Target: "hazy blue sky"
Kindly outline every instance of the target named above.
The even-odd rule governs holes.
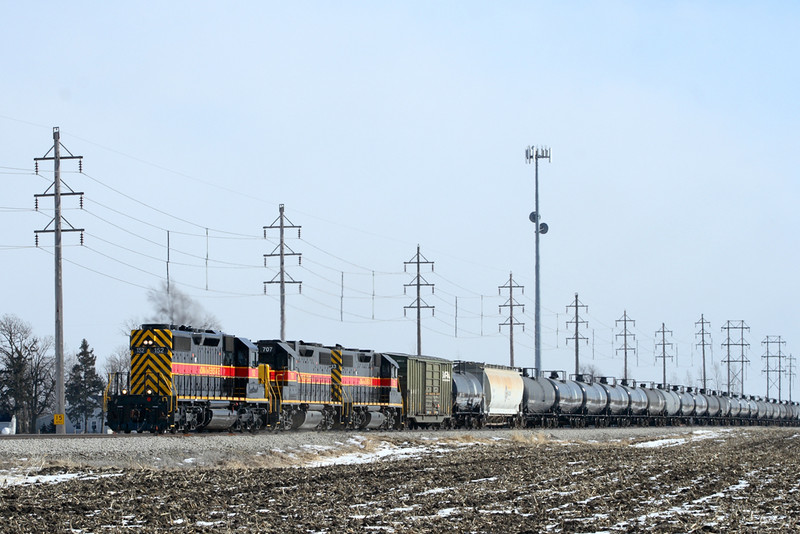
[[[507,363],[508,337],[497,289],[512,273],[525,290],[525,331],[515,331],[517,365],[533,366],[533,166],[525,164],[526,145],[549,145],[554,158],[540,166],[541,213],[551,230],[542,240],[543,367],[572,370],[565,309],[577,291],[588,308],[581,357],[608,375],[622,375],[618,320],[627,309],[640,350],[630,374],[641,380],[661,380],[660,364],[654,361],[655,332],[664,322],[673,333],[668,378],[677,383],[701,377],[695,323],[703,313],[711,325],[714,362],[723,359],[724,322],[743,320],[750,326],[746,391],[764,395],[764,337],[783,335],[785,353],[800,353],[797,319],[798,197],[798,6],[791,2],[326,2],[4,3],[3,12],[0,106],[0,253],[5,281],[0,292],[0,313],[13,313],[30,322],[39,336],[53,334],[53,240],[47,234],[34,249],[34,233],[52,218],[52,204],[43,200],[39,212],[33,211],[33,195],[45,191],[53,174],[32,175],[33,161],[51,148],[53,126],[60,126],[64,146],[84,159],[84,174],[63,174],[66,184],[86,194],[83,212],[75,199],[64,199],[66,220],[86,230],[84,247],[74,233],[64,236],[65,345],[73,353],[85,336],[101,358],[128,342],[121,325],[150,312],[145,293],[166,277],[166,233],[170,232],[170,272],[174,283],[216,315],[228,332],[255,339],[279,336],[279,305],[275,286],[264,296],[262,283],[275,275],[277,262],[262,263],[278,242],[275,231],[264,241],[261,228],[274,222],[282,202],[291,221],[304,229],[288,243],[304,260],[288,262],[288,271],[303,287],[288,289],[288,338],[413,353],[416,345],[414,313],[402,313],[414,300],[403,266],[420,247],[436,269],[424,277],[436,287],[422,296],[437,311],[424,314],[423,352],[445,357]]]

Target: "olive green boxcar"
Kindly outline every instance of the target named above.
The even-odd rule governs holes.
[[[413,428],[417,427],[440,426],[446,427],[450,426],[452,409],[452,362],[442,358],[393,353],[386,353],[399,364],[399,383],[402,394],[405,413],[406,426]]]

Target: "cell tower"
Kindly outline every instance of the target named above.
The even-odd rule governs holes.
[[[535,227],[535,312],[534,316],[535,322],[535,332],[534,336],[535,348],[535,365],[536,373],[540,373],[541,367],[541,332],[540,293],[540,255],[539,251],[540,235],[546,234],[548,230],[548,224],[541,222],[541,215],[539,209],[539,194],[538,181],[539,167],[538,163],[540,159],[546,159],[551,162],[551,153],[549,148],[544,147],[528,146],[525,155],[527,164],[534,163],[535,171],[535,200],[534,209],[529,218]]]
[[[520,289],[524,295],[524,287],[516,284],[513,279],[513,273],[510,272],[508,282],[502,286],[498,286],[498,294],[504,289],[508,289],[509,297],[505,304],[498,306],[501,313],[503,308],[509,308],[509,315],[505,322],[499,324],[500,329],[504,326],[509,326],[510,358],[510,366],[515,367],[514,354],[514,339],[513,335],[515,326],[523,326],[523,332],[525,323],[516,321],[514,317],[514,311],[515,307],[521,307],[524,314],[524,306],[516,302],[513,295],[515,289]]]

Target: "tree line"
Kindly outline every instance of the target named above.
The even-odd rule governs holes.
[[[56,363],[53,338],[49,336],[43,337],[35,335],[30,325],[19,317],[7,314],[0,317],[0,412],[16,417],[18,433],[35,433],[40,430],[37,426],[37,420],[41,417],[55,412],[56,400]],[[98,409],[102,409],[102,397],[107,381],[96,371],[96,357],[87,340],[83,339],[77,353],[65,362],[65,388],[66,414],[75,425],[82,422],[81,428],[86,429],[88,420]],[[125,371],[129,365],[127,354],[119,349],[109,360],[105,370],[110,372]]]

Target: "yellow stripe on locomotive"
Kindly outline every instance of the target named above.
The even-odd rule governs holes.
[[[173,332],[168,329],[154,329],[145,328],[131,331],[131,364],[130,393],[136,395],[150,394],[168,396],[173,396],[172,364],[173,348]]]

